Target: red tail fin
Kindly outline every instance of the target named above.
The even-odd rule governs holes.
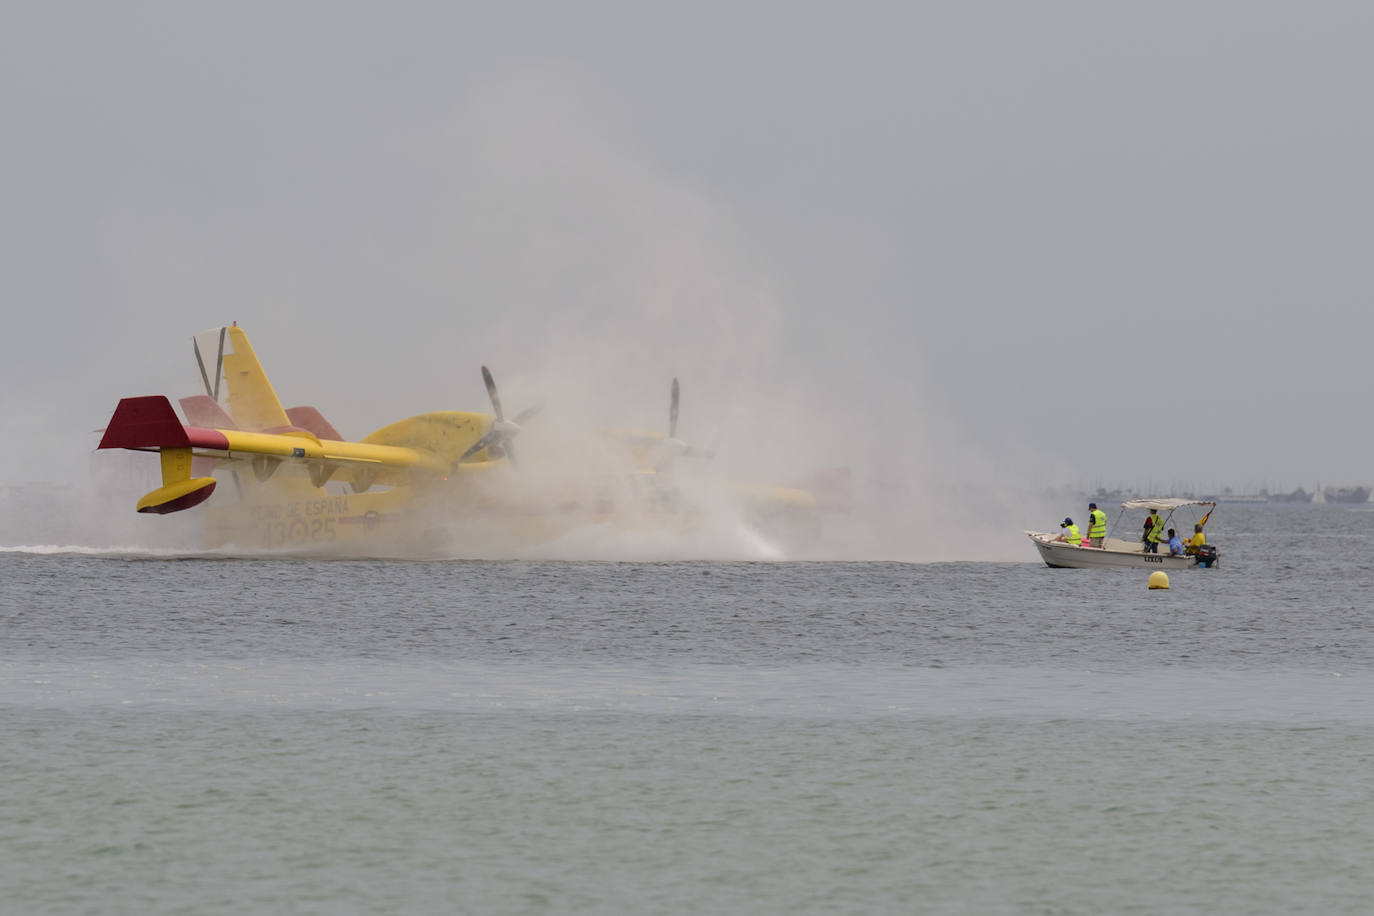
[[[312,406],[300,406],[290,408],[286,410],[287,415],[293,425],[315,434],[318,438],[339,441],[344,439],[323,416],[318,409]]]
[[[239,428],[215,399],[207,395],[195,395],[179,399],[180,406],[190,425],[201,427],[235,430]]]

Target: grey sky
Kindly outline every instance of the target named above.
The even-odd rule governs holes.
[[[92,437],[122,395],[193,392],[189,335],[236,319],[247,328],[285,402],[316,404],[350,436],[420,410],[485,407],[477,367],[485,361],[524,399],[558,392],[610,421],[660,424],[671,374],[684,378],[684,424],[777,448],[780,471],[850,462],[865,474],[937,482],[1314,484],[1374,482],[1374,435],[1366,416],[1374,146],[1369,104],[1374,8],[1365,3],[589,4],[15,4],[0,31],[0,97],[6,149],[0,187],[4,295],[0,483],[84,474]]]

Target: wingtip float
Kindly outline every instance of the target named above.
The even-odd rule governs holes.
[[[216,481],[213,477],[192,477],[193,448],[225,449],[229,446],[223,435],[216,430],[185,426],[178,419],[167,398],[162,395],[121,399],[98,447],[102,449],[118,448],[159,451],[161,459],[162,486],[146,494],[138,500],[136,508],[139,513],[168,514],[197,506],[209,498],[215,489]]]

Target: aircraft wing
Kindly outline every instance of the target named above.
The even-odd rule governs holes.
[[[216,483],[213,477],[190,478],[191,455],[250,462],[260,480],[265,480],[284,463],[299,463],[309,471],[313,485],[321,486],[338,471],[346,471],[358,489],[365,490],[374,482],[394,483],[449,474],[456,468],[454,462],[433,450],[396,445],[321,439],[307,430],[296,428],[270,433],[182,425],[165,395],[121,399],[98,447],[161,452],[164,485],[140,499],[137,511],[163,514],[192,507],[208,498]],[[466,471],[475,465],[458,465]]]

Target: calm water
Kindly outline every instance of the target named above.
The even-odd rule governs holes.
[[[1374,512],[1336,507],[1222,507],[1208,530],[1223,552],[1221,568],[1174,573],[1172,590],[1148,592],[1145,572],[1048,570],[1026,544],[1026,562],[937,564],[361,562],[0,549],[0,771],[0,911],[7,913],[161,913],[952,912],[957,913],[1368,912],[1374,859]]]

